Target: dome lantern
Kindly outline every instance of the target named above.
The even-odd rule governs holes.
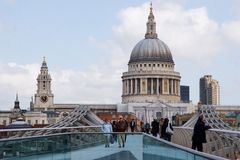
[[[156,39],[157,37],[156,28],[156,24],[154,20],[154,16],[152,10],[152,2],[150,5],[150,13],[148,17],[147,28],[147,30],[145,36],[146,39]]]

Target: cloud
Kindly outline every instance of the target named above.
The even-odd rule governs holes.
[[[238,45],[240,45],[240,34],[239,29],[240,31],[239,27],[240,29],[240,21],[230,21],[232,22],[227,22],[222,25],[222,30],[224,34],[226,37],[227,38],[232,42]]]
[[[36,81],[36,77],[39,70],[39,65],[37,64],[17,65],[19,64],[13,63],[4,64],[0,64],[0,86],[1,90],[0,91],[0,95],[5,95],[0,97],[1,106],[1,110],[5,108],[5,110],[13,107],[13,103],[15,99],[15,95],[18,91],[20,99],[22,96],[22,101],[25,106],[23,107],[28,109],[29,105],[30,97],[34,94]]]
[[[170,49],[175,57],[179,57],[195,61],[200,62],[207,57],[213,57],[219,53],[222,49],[222,36],[219,36],[220,32],[219,24],[208,17],[207,9],[204,7],[193,9],[184,9],[181,5],[174,3],[161,2],[161,6],[158,1],[154,10],[155,19],[157,26],[158,38],[162,40],[169,45]],[[147,16],[149,13],[149,4],[147,3],[141,6],[137,7],[130,7],[124,10],[119,13],[120,24],[113,28],[114,33],[116,42],[128,51],[126,54],[129,54],[134,45],[140,40],[144,38],[144,35],[146,31],[146,26]]]
[[[56,100],[60,103],[113,103],[120,102],[121,92],[120,94],[121,89],[119,84],[121,83],[120,74],[117,70],[114,71],[110,68],[102,67],[94,65],[84,71],[72,70],[65,70],[58,72],[53,72],[52,76],[53,78],[53,90],[55,93]]]

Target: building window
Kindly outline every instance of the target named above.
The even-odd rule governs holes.
[[[142,67],[142,64],[140,64],[140,67]]]
[[[158,64],[158,67],[160,67],[160,64]]]
[[[153,67],[155,67],[155,64],[153,64]]]
[[[149,64],[149,67],[151,67],[151,64]]]
[[[162,67],[164,67],[164,64],[162,64]]]
[[[35,124],[38,124],[38,120],[35,120]]]
[[[28,124],[31,124],[31,120],[28,120]]]
[[[44,124],[44,120],[42,120],[42,124]]]
[[[148,65],[144,64],[144,68],[145,67]]]

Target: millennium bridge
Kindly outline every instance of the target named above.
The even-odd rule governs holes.
[[[114,159],[119,160],[123,159],[140,160],[145,160],[167,159],[171,160],[176,159],[182,160],[205,159],[238,159],[240,151],[240,132],[233,129],[225,123],[224,123],[215,110],[214,106],[202,106],[194,116],[181,127],[174,127],[174,134],[171,142],[166,141],[141,132],[127,133],[126,143],[124,148],[118,148],[117,142],[111,144],[109,148],[104,148],[104,135],[101,131],[102,120],[97,117],[93,112],[91,112],[89,107],[83,106],[76,107],[71,113],[54,124],[52,124],[44,128],[16,129],[1,130],[0,149],[0,159],[4,159],[45,160],[52,160],[56,159],[61,160],[79,160],[77,159],[90,160],[110,160]],[[211,126],[213,128],[207,131],[206,130],[207,141],[204,145],[204,152],[199,152],[191,149],[191,139],[194,126],[200,114],[203,114],[206,124]],[[117,134],[116,132],[108,134]]]

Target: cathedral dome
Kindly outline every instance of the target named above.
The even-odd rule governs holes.
[[[154,19],[152,4],[151,2],[150,7],[150,12],[148,16],[148,20],[146,24],[147,28],[146,29],[145,38],[138,42],[134,47],[131,53],[130,59],[128,65],[128,72],[124,72],[122,78],[123,89],[122,90],[122,103],[153,103],[161,101],[162,102],[174,102],[172,103],[180,102],[180,83],[181,77],[179,72],[174,72],[174,63],[172,55],[170,50],[166,44],[158,38],[156,30],[156,23]]]
[[[133,62],[144,61],[154,61],[167,62],[174,63],[172,57],[170,50],[166,44],[164,42],[157,38],[145,38],[136,44],[136,45],[133,49],[131,54],[129,63]]]
[[[165,62],[174,63],[170,50],[166,44],[158,38],[156,31],[156,23],[154,20],[154,16],[152,10],[152,5],[150,8],[150,13],[148,17],[148,20],[146,24],[147,26],[147,30],[145,35],[145,39],[144,39],[137,43],[135,47],[133,49],[131,54],[129,63],[133,62],[148,61],[152,61]]]

